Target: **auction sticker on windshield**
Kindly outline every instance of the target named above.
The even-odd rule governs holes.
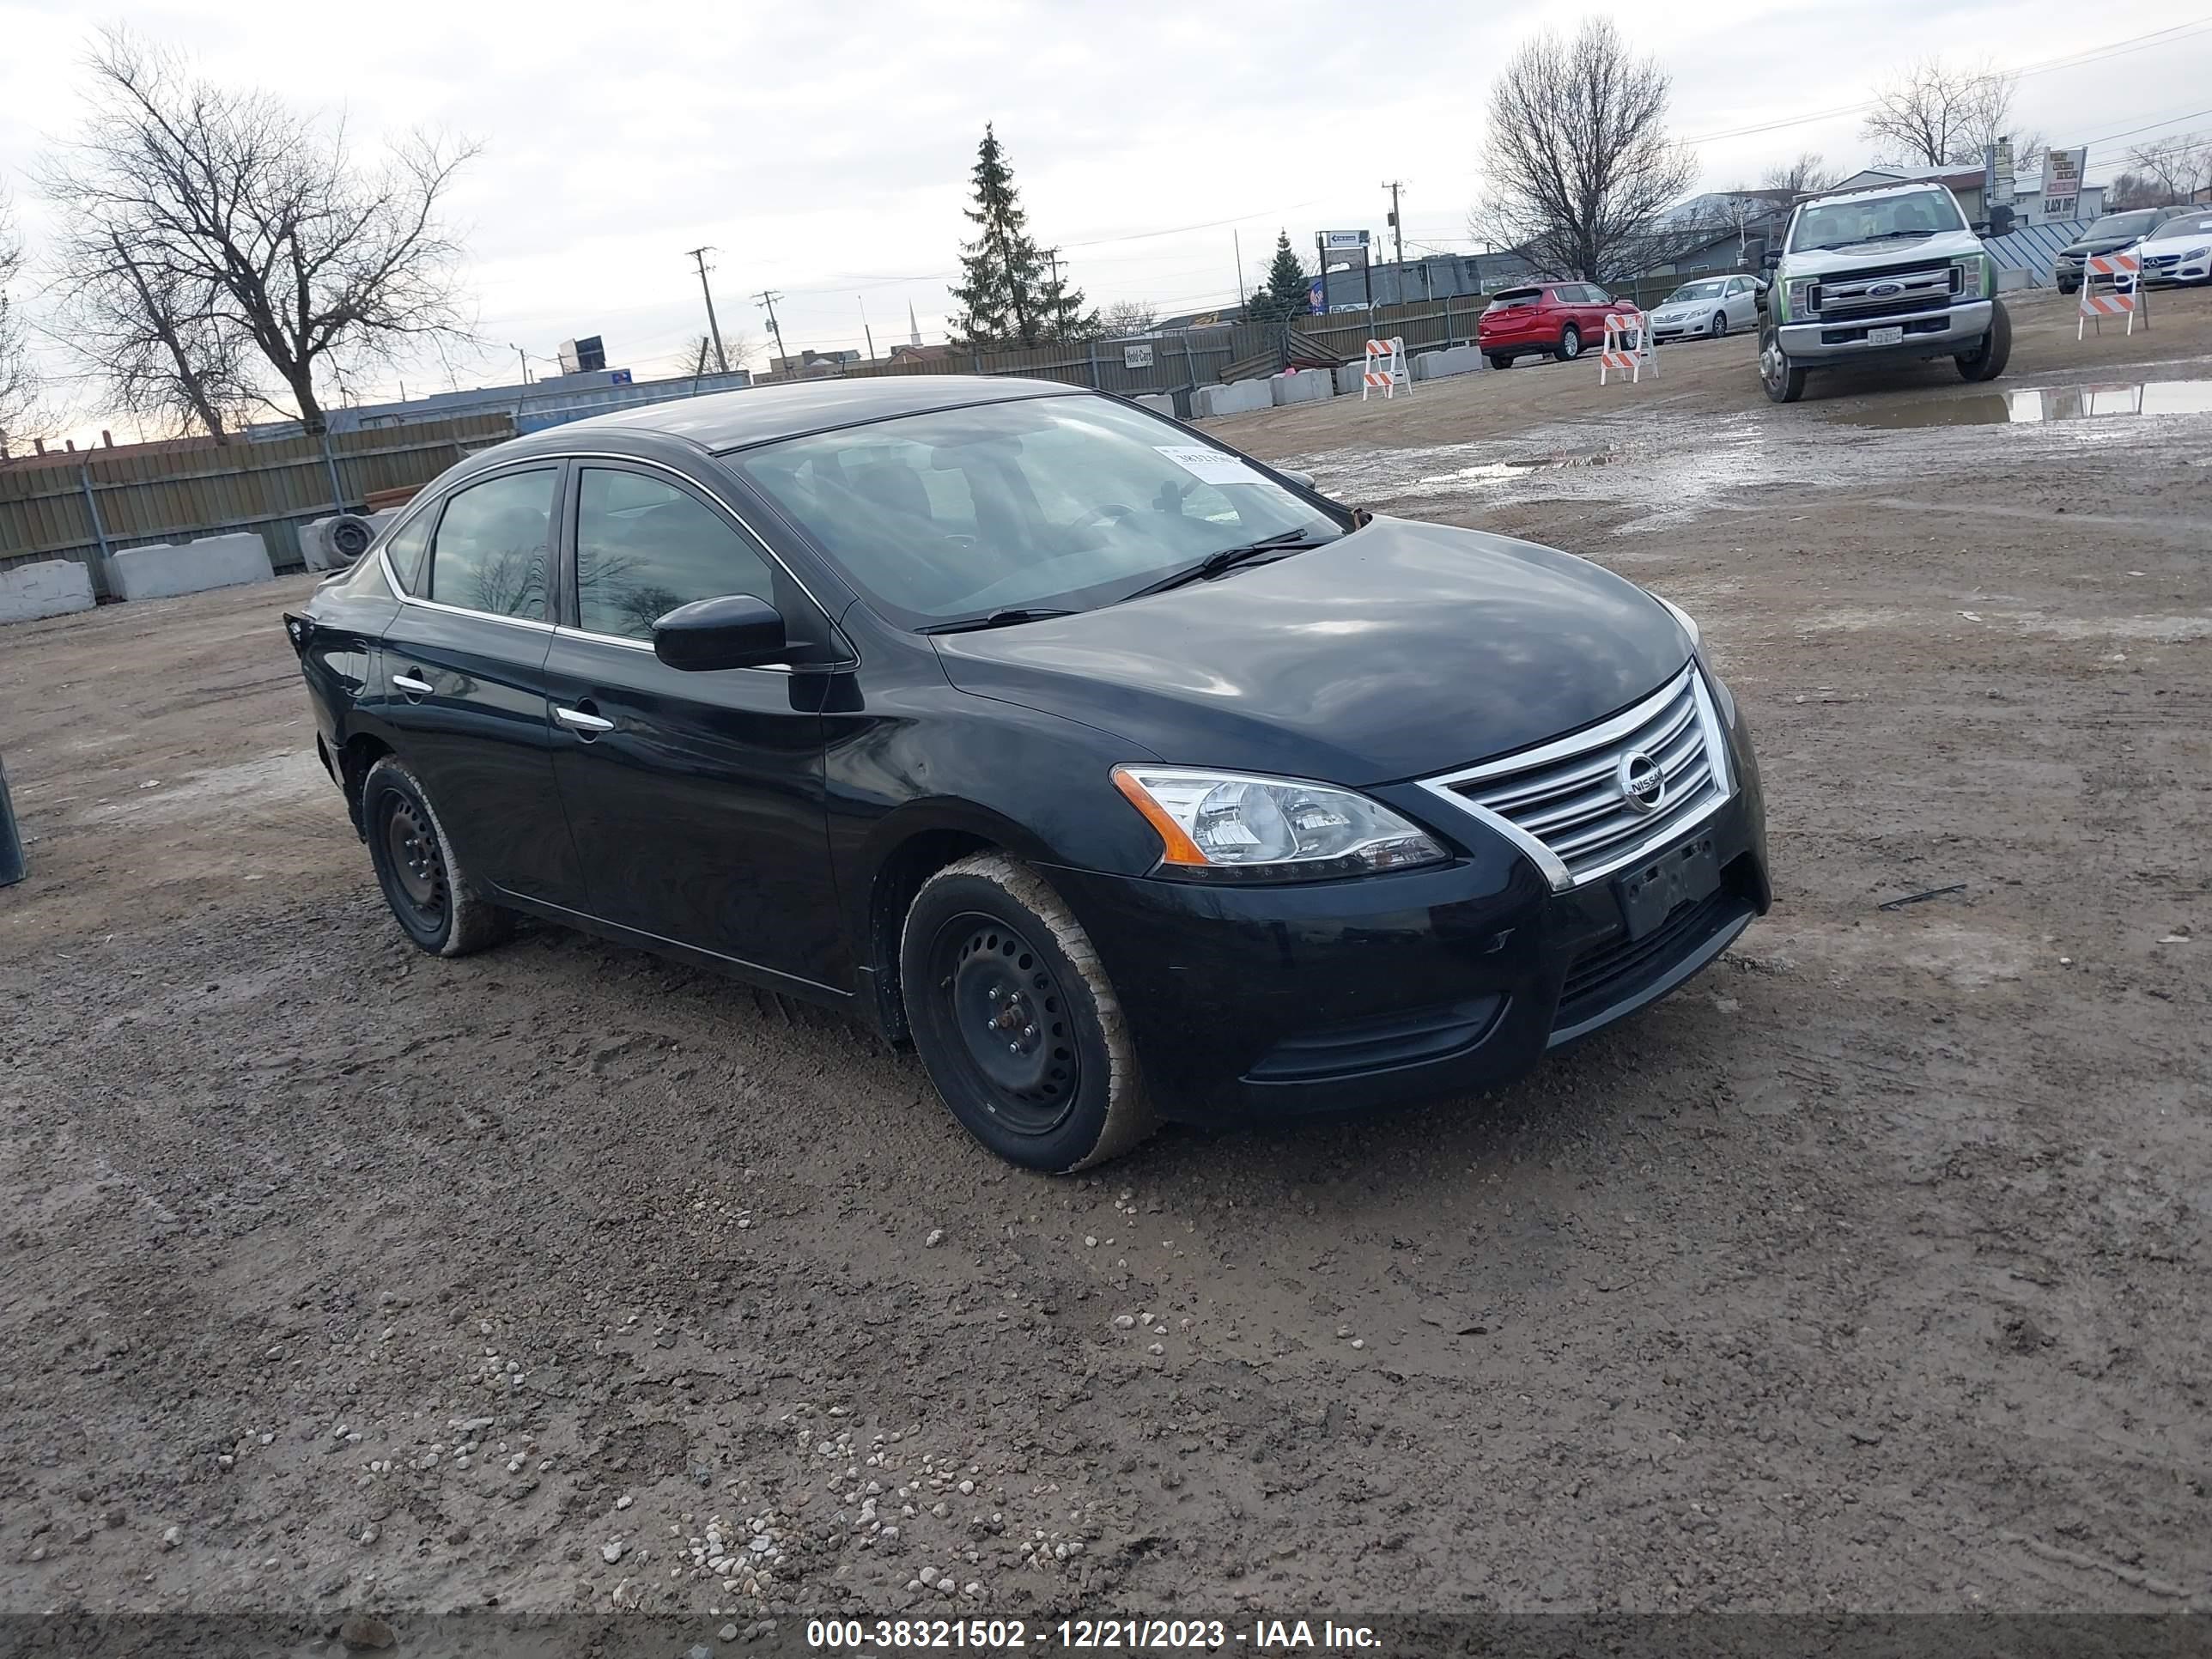
[[[1157,452],[1205,483],[1216,485],[1263,483],[1263,478],[1239,458],[1202,446],[1154,446]]]

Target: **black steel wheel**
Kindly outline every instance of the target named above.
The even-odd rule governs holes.
[[[395,918],[412,944],[432,954],[459,957],[500,942],[513,932],[514,914],[477,895],[459,863],[451,840],[418,781],[395,757],[385,756],[371,767],[362,786],[362,823],[380,889]]]
[[[999,853],[963,858],[927,878],[908,910],[900,945],[900,987],[914,1044],[942,1099],[969,1132],[1001,1158],[1025,1168],[1058,1173],[1086,1167],[1116,1156],[1150,1133],[1153,1121],[1120,1003],[1087,936],[1066,904],[1036,872]]]

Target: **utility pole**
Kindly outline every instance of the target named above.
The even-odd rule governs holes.
[[[866,316],[864,296],[856,295],[856,299],[861,316],[867,348],[868,361],[872,363],[875,361],[872,329]]]
[[[703,246],[687,252],[696,262],[719,370],[726,374],[728,371],[728,365],[708,278],[708,269],[704,263],[704,254],[714,249]]]
[[[1244,285],[1244,271],[1241,254],[1241,235],[1236,228],[1232,227],[1232,246],[1235,253],[1237,270],[1237,282],[1233,293],[1233,304],[1239,307],[1243,306],[1247,298]]]
[[[790,372],[789,358],[773,307],[774,301],[783,296],[778,291],[763,290],[757,297],[766,312],[770,330],[776,341],[778,357],[784,362],[785,372]]]
[[[530,376],[527,363],[527,357],[522,348],[515,344],[513,348],[516,350],[521,368],[521,383],[526,386],[530,382]]]
[[[1067,307],[1064,295],[1060,289],[1059,258],[1060,250],[1055,247],[1039,251],[1050,264],[1054,308],[1051,321],[1054,331],[1064,337],[1067,328]]]
[[[1401,180],[1384,181],[1382,186],[1390,191],[1392,205],[1389,212],[1389,222],[1394,235],[1396,263],[1402,264],[1404,259],[1402,228],[1400,210],[1400,193],[1403,186]]]

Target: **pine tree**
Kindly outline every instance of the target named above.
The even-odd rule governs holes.
[[[1285,231],[1279,231],[1279,239],[1264,286],[1254,291],[1248,302],[1248,314],[1255,321],[1280,321],[1307,311],[1309,304],[1308,277]]]
[[[950,291],[961,310],[951,326],[963,344],[1036,344],[1052,319],[1039,276],[1042,258],[1029,234],[1010,169],[992,125],[988,124],[973,172],[974,203],[965,216],[979,230],[975,240],[963,245],[961,258],[964,281]]]

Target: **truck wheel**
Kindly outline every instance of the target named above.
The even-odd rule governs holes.
[[[1792,364],[1779,347],[1778,332],[1771,326],[1762,337],[1759,362],[1763,388],[1770,400],[1778,404],[1790,404],[1798,401],[1803,393],[1807,371],[1802,367]]]
[[[899,947],[902,989],[915,1046],[942,1099],[974,1137],[1006,1160],[1032,1170],[1061,1174],[1104,1162],[1131,1148],[1151,1132],[1154,1121],[1120,1002],[1091,943],[1062,900],[1036,872],[999,853],[964,858],[928,878],[908,912]]]
[[[1993,302],[1992,326],[1973,352],[1960,354],[1955,359],[1961,379],[1970,382],[1993,380],[2003,372],[2008,360],[2011,339],[2008,315],[2002,302]]]
[[[1557,356],[1559,360],[1570,362],[1578,358],[1582,347],[1582,337],[1579,330],[1574,324],[1568,324],[1564,330]]]

